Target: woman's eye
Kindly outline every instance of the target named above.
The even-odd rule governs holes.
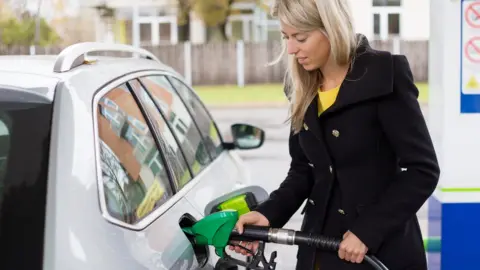
[[[302,38],[304,39],[297,39],[297,41],[302,43],[306,41],[306,38]]]

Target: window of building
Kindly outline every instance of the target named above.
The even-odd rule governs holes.
[[[174,194],[170,184],[169,175],[161,157],[153,136],[141,111],[131,93],[124,84],[106,93],[100,100],[98,106],[98,126],[100,142],[100,159],[104,192],[108,212],[112,217],[129,224],[135,224],[147,215],[167,201]],[[112,120],[103,112],[113,110],[113,114],[117,115],[116,119],[120,122],[120,126]],[[111,107],[112,102],[117,105]]]
[[[197,97],[187,85],[178,79],[173,77],[169,77],[172,84],[184,102],[184,103],[194,117],[197,124],[206,142],[205,142],[210,154],[213,158],[217,157],[224,149],[223,148],[222,139],[219,131],[214,121],[199,98]]]
[[[373,0],[372,3],[374,7],[379,6],[401,6],[402,2],[402,0]]]
[[[376,35],[380,36],[380,14],[373,14],[374,18],[373,20],[374,26],[373,24],[374,29],[373,31],[375,35]]]
[[[139,78],[139,79],[154,101],[158,104],[160,100],[169,107],[161,109],[161,113],[168,122],[169,127],[172,131],[178,144],[180,145],[181,149],[194,176],[203,170],[211,161],[207,146],[205,144],[202,136],[198,129],[194,120],[178,95],[166,77],[162,75],[155,75]],[[177,184],[180,189],[188,182],[181,182]]]
[[[401,0],[373,0],[372,4],[373,6],[373,33],[376,39],[387,39],[392,37],[396,37],[401,35],[401,24],[402,4]]]
[[[391,13],[389,14],[388,15],[388,34],[391,35],[400,35],[400,14],[396,13]]]

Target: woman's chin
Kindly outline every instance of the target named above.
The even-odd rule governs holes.
[[[307,71],[311,71],[317,69],[315,68],[318,68],[313,65],[307,64],[303,64],[302,67]]]

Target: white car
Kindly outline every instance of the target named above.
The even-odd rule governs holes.
[[[238,195],[252,193],[255,199],[250,208],[267,197],[266,191],[257,186],[250,186],[245,168],[233,149],[251,149],[261,147],[265,135],[261,129],[243,124],[232,125],[233,142],[225,142],[209,112],[194,91],[179,74],[147,51],[129,46],[94,43],[80,43],[64,49],[58,56],[0,56],[0,247],[0,269],[86,270],[129,269],[222,269],[213,248],[194,246],[182,230],[183,226],[191,226],[202,217],[218,210],[218,204]],[[95,53],[109,51],[132,53],[132,57],[90,56]]]

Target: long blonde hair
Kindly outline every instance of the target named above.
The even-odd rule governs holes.
[[[316,30],[322,31],[328,39],[331,46],[330,50],[333,60],[339,65],[345,65],[351,63],[357,46],[357,39],[351,15],[350,7],[347,0],[274,0],[271,12],[273,17],[277,17],[282,22],[300,31],[306,32]],[[300,131],[303,125],[304,117],[309,105],[315,97],[317,90],[321,85],[323,77],[319,70],[313,71],[307,71],[295,60],[294,56],[289,55],[288,60],[288,67],[284,82],[287,95],[290,100],[290,120],[295,133]],[[275,64],[281,61],[286,52],[286,42],[283,42],[281,55],[271,64]]]

